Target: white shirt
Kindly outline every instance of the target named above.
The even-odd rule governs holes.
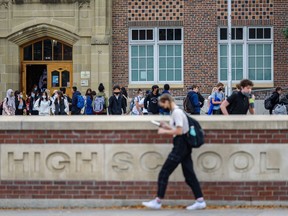
[[[132,111],[133,114],[136,115],[140,115],[139,111],[137,109],[136,105],[137,101],[139,106],[140,106],[140,104],[141,98],[138,96],[137,95],[134,99],[134,105]],[[139,107],[140,109],[141,111],[141,108]]]
[[[178,127],[181,127],[182,129],[182,133],[185,134],[189,131],[189,126],[188,119],[186,115],[183,110],[181,110],[177,105],[173,110],[170,122],[170,126],[175,129]]]
[[[39,115],[43,116],[47,116],[50,115],[51,106],[52,104],[50,100],[46,101],[47,100],[42,100],[39,107],[39,104],[40,98],[35,102],[34,106],[35,110],[38,110],[39,111]]]
[[[144,105],[145,97],[141,99],[139,103],[139,106],[144,107],[142,109],[142,113],[148,113],[148,111],[149,110],[145,109]],[[149,102],[148,101],[148,103],[149,103]]]

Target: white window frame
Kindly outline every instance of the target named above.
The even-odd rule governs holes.
[[[183,27],[178,27],[172,26],[174,27],[155,27],[151,28],[147,27],[134,27],[129,29],[129,84],[164,84],[168,82],[170,83],[168,84],[183,84],[184,82],[184,34]],[[160,81],[159,78],[160,75],[159,70],[159,49],[160,45],[181,45],[181,61],[182,67],[181,74],[182,80],[180,81]],[[153,45],[154,57],[154,80],[152,81],[132,81],[132,64],[131,47],[134,45]],[[169,41],[167,40],[165,41],[159,40],[159,29],[181,29],[181,40],[173,40]],[[132,31],[135,30],[142,30],[140,29],[147,30],[153,30],[153,40],[132,40]]]
[[[248,52],[249,54],[248,48],[249,44],[271,44],[271,75],[271,80],[253,80],[254,83],[259,84],[270,84],[274,82],[274,30],[272,26],[248,26],[250,27],[244,26],[236,26],[232,28],[243,28],[243,40],[232,40],[232,44],[243,44],[243,78],[245,79],[249,79],[249,70],[248,72],[249,66],[249,59]],[[265,28],[270,28],[271,30],[271,39],[249,39],[249,30],[250,28],[254,29]],[[228,44],[228,40],[220,40],[220,29],[223,28],[227,28],[227,26],[220,26],[218,29],[218,37],[217,35],[218,41],[218,81],[226,84],[227,80],[221,80],[220,77],[221,70],[220,69],[220,45],[227,44]],[[240,82],[237,80],[232,80],[232,84],[236,84]]]

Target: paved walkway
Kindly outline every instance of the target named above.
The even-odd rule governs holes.
[[[288,216],[288,209],[218,209],[216,210],[210,209],[202,211],[192,211],[194,212],[183,210],[163,210],[155,211],[143,209],[139,210],[98,210],[88,209],[90,210],[82,209],[77,210],[0,210],[0,216],[187,216],[233,216]]]

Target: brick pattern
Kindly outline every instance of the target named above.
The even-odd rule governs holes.
[[[157,189],[157,182],[143,182],[99,181],[0,181],[0,199],[149,199],[154,196]],[[201,184],[206,200],[245,201],[288,201],[288,181],[274,182],[268,181],[270,182],[202,182]],[[165,199],[178,200],[189,200],[193,199],[192,193],[186,184],[182,182],[169,182]]]
[[[232,0],[232,20],[273,20],[274,18],[274,13],[273,8],[274,4],[274,0]],[[227,20],[228,13],[228,9],[227,0],[217,0],[217,19],[220,20]]]
[[[129,0],[128,7],[128,20],[131,21],[162,21],[169,20],[178,21],[183,19],[183,4],[184,0],[155,0],[151,1],[143,0]]]
[[[95,130],[87,131],[89,130],[75,131],[71,130],[55,131],[44,131],[46,130],[38,131],[0,131],[0,143],[7,144],[139,144],[167,144],[172,142],[172,137],[167,135],[158,135],[156,130],[141,131],[137,130],[119,131],[112,130],[100,131]],[[288,130],[205,130],[206,139],[206,143],[217,144],[248,144],[252,143],[257,144],[271,143],[284,144],[288,144]]]

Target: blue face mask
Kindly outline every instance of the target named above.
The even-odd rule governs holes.
[[[33,94],[32,92],[31,97],[34,98],[35,96],[34,92]]]

